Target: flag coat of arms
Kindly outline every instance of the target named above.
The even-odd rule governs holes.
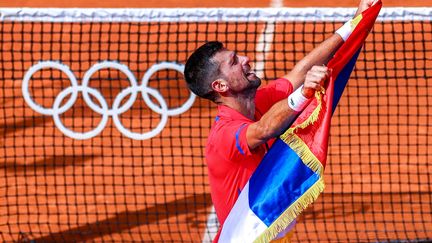
[[[219,242],[268,242],[275,238],[279,233],[284,231],[309,204],[313,203],[324,189],[323,172],[326,165],[327,151],[331,117],[346,85],[365,40],[372,28],[382,6],[381,0],[379,1],[351,21],[353,32],[328,63],[328,67],[332,70],[329,80],[321,91],[316,92],[315,97],[289,128],[275,142],[245,186],[222,227]]]

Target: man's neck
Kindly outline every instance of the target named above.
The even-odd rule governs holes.
[[[254,95],[240,95],[236,96],[232,96],[222,97],[221,98],[217,103],[220,105],[224,105],[229,107],[237,111],[242,114],[246,117],[252,120],[254,120],[255,110],[255,99]]]

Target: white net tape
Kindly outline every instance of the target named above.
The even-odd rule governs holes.
[[[109,22],[215,22],[222,21],[226,22],[257,21],[302,21],[306,22],[313,21],[345,21],[353,16],[357,8],[164,8],[132,9],[118,8],[116,9],[72,8],[0,8],[0,21],[35,21],[58,22],[81,22],[86,21]],[[432,8],[422,7],[412,7],[410,8],[398,7],[392,8],[383,8],[377,21],[392,21],[419,20],[432,21]]]

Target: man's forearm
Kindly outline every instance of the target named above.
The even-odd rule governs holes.
[[[296,117],[298,113],[290,108],[288,105],[288,99],[283,99],[275,104],[262,116],[260,120],[250,125],[246,131],[246,135],[249,147],[252,150],[259,146],[265,142],[269,139],[281,134],[285,130],[286,130],[291,123]]]
[[[344,42],[341,36],[335,33],[331,37],[327,39],[314,49],[307,55],[297,64],[294,67],[292,71],[284,77],[292,82],[294,89],[300,86],[304,81],[306,74],[312,66],[317,65],[326,65],[333,55]],[[358,8],[354,16],[354,18],[360,14],[365,10],[371,6],[377,0],[361,0],[359,4]]]
[[[303,84],[305,77],[306,73],[315,65],[323,65],[327,64],[330,59],[331,59],[333,55],[343,43],[343,39],[337,34],[335,34],[324,41],[318,46],[315,48],[299,62],[295,65],[292,71],[287,75],[285,77],[292,82],[294,89],[296,89]]]
[[[318,66],[314,66],[308,72],[304,82],[303,86],[298,88],[288,96],[288,98],[280,101],[275,104],[262,116],[260,120],[250,125],[246,131],[246,137],[250,150],[254,149],[269,139],[279,135],[288,128],[288,127],[301,111],[307,106],[316,90],[321,89],[321,83],[329,77],[328,67]],[[304,90],[311,91],[305,93]]]

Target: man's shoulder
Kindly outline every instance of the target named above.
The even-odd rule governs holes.
[[[246,119],[231,119],[224,117],[219,117],[217,116],[212,126],[211,126],[209,135],[209,139],[222,139],[222,140],[231,138],[232,137],[228,135],[235,135],[236,133],[240,129],[248,124],[252,123],[253,122]]]
[[[245,132],[249,124],[254,122],[244,117],[238,116],[221,116],[217,115],[215,120],[211,127],[208,137],[207,142],[207,148],[208,152],[224,151],[224,153],[233,154],[228,151],[237,150],[244,150],[243,148]]]

